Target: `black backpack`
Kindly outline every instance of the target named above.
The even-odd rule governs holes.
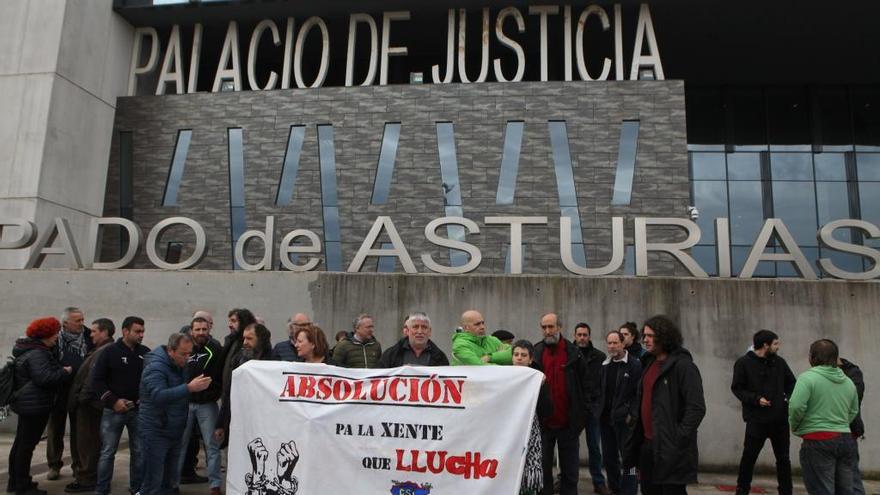
[[[0,407],[8,406],[11,403],[15,389],[15,377],[16,361],[14,357],[9,357],[6,362],[0,370]]]

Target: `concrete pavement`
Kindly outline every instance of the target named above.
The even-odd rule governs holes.
[[[54,481],[47,481],[48,467],[45,454],[45,442],[40,442],[35,452],[32,470],[32,474],[42,489],[48,490],[50,494],[63,495],[65,485],[74,480],[69,467],[70,461],[69,455],[65,457],[65,466],[61,472],[61,479]],[[732,492],[736,482],[736,475],[729,473],[700,473],[700,484],[687,487],[690,495],[721,495]],[[124,435],[116,459],[112,489],[113,494],[127,494],[128,480],[129,453],[127,440]],[[8,434],[0,434],[0,452],[4,453],[0,459],[0,481],[5,486],[8,470],[8,453],[11,447],[14,435]],[[753,485],[753,493],[776,493],[775,476],[756,476]],[[585,466],[581,466],[579,490],[584,495],[592,494],[589,471]],[[181,493],[185,495],[207,494],[209,489],[207,484],[181,486]],[[866,493],[870,495],[880,495],[880,481],[865,481]],[[795,495],[806,495],[807,493],[800,478],[794,478]],[[204,475],[205,462],[202,456],[199,465],[199,473]]]

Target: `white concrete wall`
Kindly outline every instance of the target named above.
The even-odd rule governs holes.
[[[105,184],[116,100],[126,92],[133,28],[112,10],[112,0],[3,0],[0,4],[0,98],[4,103],[0,118],[0,204],[0,216],[25,218],[45,227],[58,215],[70,218],[75,238],[84,241],[89,218],[102,215]],[[28,252],[22,251],[0,253],[0,267],[15,268],[23,265]]]
[[[579,321],[590,322],[597,336],[627,320],[640,322],[657,313],[666,313],[681,324],[685,341],[702,373],[708,411],[699,433],[701,461],[705,467],[735,468],[739,460],[744,429],[740,406],[729,390],[734,360],[745,352],[756,329],[771,328],[782,336],[782,352],[796,374],[807,370],[807,348],[816,338],[827,337],[838,342],[843,356],[863,367],[868,389],[863,406],[868,438],[880,431],[880,394],[874,393],[880,370],[880,341],[876,337],[876,306],[880,296],[880,282],[857,283],[836,281],[683,279],[591,278],[535,276],[452,276],[267,272],[255,273],[212,271],[169,272],[129,270],[111,272],[52,270],[0,270],[0,312],[4,317],[0,333],[0,356],[6,355],[29,321],[41,315],[58,315],[66,305],[81,306],[88,321],[108,316],[119,324],[126,315],[140,315],[147,321],[145,343],[153,348],[186,323],[194,310],[211,310],[215,320],[214,335],[221,339],[226,333],[225,314],[234,307],[246,307],[264,317],[276,343],[286,337],[286,319],[295,312],[308,312],[331,338],[335,331],[349,328],[351,319],[361,311],[375,315],[378,339],[386,347],[397,339],[404,314],[421,309],[432,317],[435,342],[448,353],[451,345],[451,334],[462,311],[472,307],[482,310],[489,329],[506,328],[521,338],[540,339],[539,316],[546,311],[558,311],[570,339],[572,326]],[[860,441],[863,470],[880,473],[880,442]],[[774,465],[769,445],[758,462],[767,469]],[[797,465],[798,439],[792,438],[792,460]]]

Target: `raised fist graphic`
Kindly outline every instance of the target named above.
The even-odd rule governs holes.
[[[259,482],[265,479],[265,465],[269,455],[267,448],[264,445],[261,438],[257,438],[250,442],[247,446],[250,457],[254,482],[260,483]]]
[[[288,482],[294,480],[293,471],[299,459],[299,452],[298,452],[295,441],[290,441],[290,442],[282,444],[278,453],[277,454],[277,466],[276,475],[279,481],[279,482],[288,481]]]

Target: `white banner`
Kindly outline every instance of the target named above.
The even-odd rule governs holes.
[[[509,366],[459,367],[405,367],[385,370],[340,368],[318,364],[263,362],[249,362],[233,372],[231,433],[228,456],[227,487],[228,494],[252,494],[315,495],[329,493],[368,495],[518,494],[530,428],[543,375],[529,368]]]

